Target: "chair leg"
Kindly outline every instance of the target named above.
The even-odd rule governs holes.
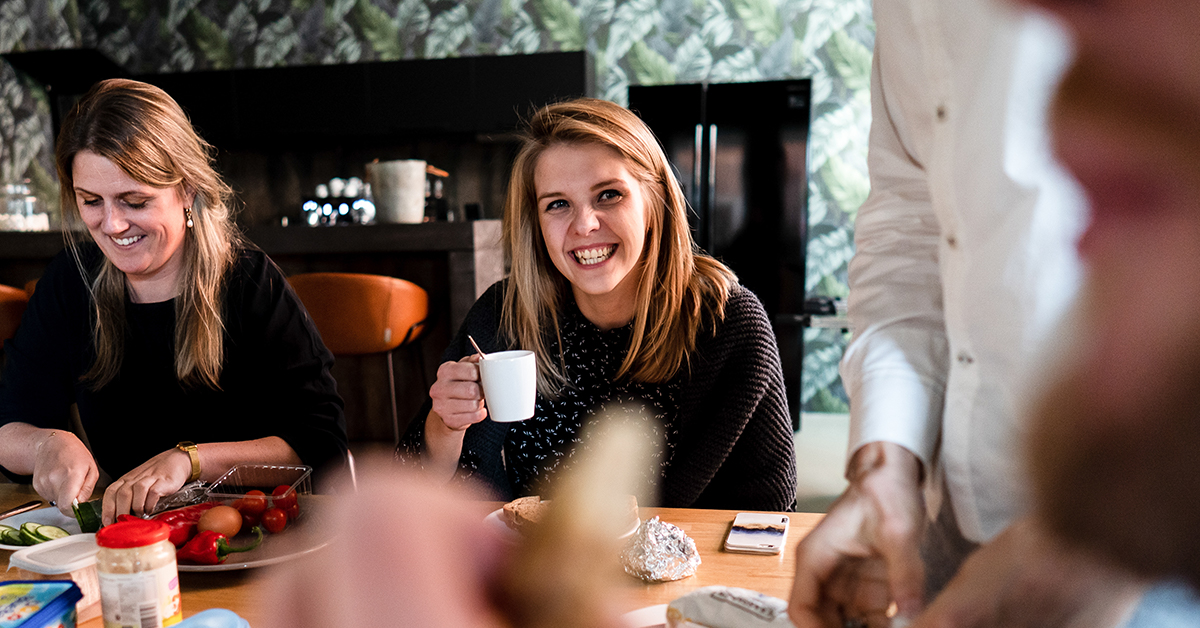
[[[398,446],[401,438],[398,417],[395,383],[393,360],[393,351],[387,351],[388,376],[394,437],[394,441],[393,446]]]
[[[410,343],[412,351],[415,355],[415,360],[420,378],[422,383],[422,393],[428,394],[430,385],[424,364],[423,353],[423,339],[419,338]]]

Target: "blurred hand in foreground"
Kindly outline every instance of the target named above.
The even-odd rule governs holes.
[[[464,501],[469,495],[383,465],[370,470],[365,462],[360,467],[357,493],[348,492],[329,499],[315,514],[321,518],[321,533],[331,540],[326,548],[270,572],[265,605],[268,628],[326,628],[332,626],[381,627],[408,626],[492,628],[506,625],[490,599],[504,556],[504,541],[484,524],[479,505]]]
[[[1104,628],[1123,624],[1135,607],[1144,589],[1144,584],[1134,577],[1056,539],[1031,520],[1020,520],[971,556],[946,588],[910,628]]]
[[[849,466],[850,485],[821,522],[798,546],[797,573],[789,605],[789,615],[798,628],[842,628],[848,620],[858,620],[873,628],[889,627],[888,608],[894,601],[901,615],[914,616],[922,608],[925,577],[920,548],[926,517],[920,485],[920,461],[904,447],[890,443],[876,442],[865,445],[855,453]]]

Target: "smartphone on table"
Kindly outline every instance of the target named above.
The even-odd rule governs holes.
[[[787,515],[760,513],[737,513],[723,548],[729,552],[761,554],[779,554],[785,546],[790,519]]]

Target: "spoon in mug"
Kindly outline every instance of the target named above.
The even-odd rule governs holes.
[[[483,359],[487,359],[487,354],[483,351],[472,337],[468,334],[468,338],[470,342],[474,347],[479,355],[481,360]]]

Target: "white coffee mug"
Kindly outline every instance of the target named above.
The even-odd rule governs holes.
[[[396,223],[419,223],[424,221],[425,209],[426,162],[422,160],[395,160],[370,163],[366,164],[366,173],[370,181],[377,222]]]
[[[531,351],[521,350],[488,353],[486,358],[480,360],[479,365],[485,401],[490,419],[499,422],[510,422],[530,419],[534,414],[537,387],[535,354]]]

